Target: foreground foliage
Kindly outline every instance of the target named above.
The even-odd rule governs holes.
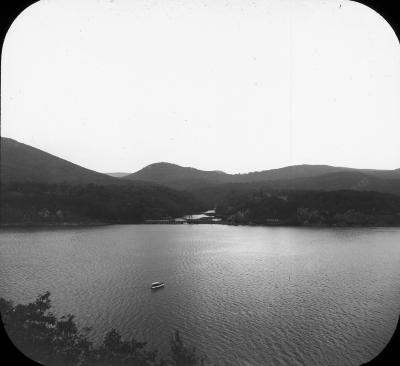
[[[38,296],[34,302],[25,305],[21,304],[15,305],[9,301],[0,298],[0,309],[2,320],[9,337],[18,349],[30,358],[44,365],[71,366],[105,366],[109,365],[128,366],[202,366],[206,365],[204,357],[199,357],[196,353],[196,349],[185,345],[178,331],[175,331],[170,340],[170,356],[165,359],[159,358],[157,351],[148,349],[146,342],[140,342],[134,339],[124,341],[115,329],[110,330],[105,336],[100,346],[94,347],[93,343],[89,340],[87,334],[91,328],[84,328],[81,332],[77,326],[73,315],[69,314],[58,318],[50,311],[51,307],[50,293],[47,292]]]

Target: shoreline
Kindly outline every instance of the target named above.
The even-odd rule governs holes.
[[[2,223],[0,224],[0,228],[32,228],[39,227],[37,228],[44,227],[42,228],[49,227],[83,227],[98,226],[102,226],[113,225],[113,223],[86,222],[85,223],[81,222],[83,223],[29,223],[25,224],[17,223]]]
[[[90,222],[70,223],[67,222],[63,223],[30,223],[26,224],[16,223],[0,223],[0,229],[15,228],[63,228],[86,227],[94,227],[118,225],[167,225],[171,226],[190,225],[217,225],[247,227],[276,227],[283,228],[281,227],[294,228],[400,228],[400,225],[330,225],[316,224],[304,225],[276,224],[268,225],[248,223],[249,224],[235,224],[226,222],[208,223],[183,223],[179,224],[165,223],[155,223],[137,222],[133,223],[121,222],[108,223],[102,222]]]

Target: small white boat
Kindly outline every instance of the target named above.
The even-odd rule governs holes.
[[[161,282],[153,282],[151,285],[151,289],[156,289],[161,288],[165,286],[165,284]]]

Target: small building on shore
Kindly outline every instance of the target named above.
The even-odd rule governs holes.
[[[175,221],[175,224],[183,224],[187,223],[187,220],[183,218],[177,218],[173,221]]]
[[[209,210],[205,212],[198,214],[186,215],[182,217],[178,218],[167,217],[160,219],[146,219],[145,222],[147,224],[213,224],[218,223],[223,220],[215,217],[215,209],[213,210]]]

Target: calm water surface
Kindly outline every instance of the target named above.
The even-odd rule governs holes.
[[[381,351],[393,333],[400,310],[400,229],[342,229],[239,227],[216,225],[128,225],[85,228],[49,229],[5,229],[0,232],[0,296],[18,302],[26,303],[35,299],[36,295],[47,290],[51,291],[55,314],[74,313],[80,326],[93,326],[92,340],[100,340],[106,331],[115,328],[125,337],[133,336],[164,352],[168,351],[168,341],[173,329],[179,329],[187,343],[195,345],[201,353],[207,353],[212,365],[358,365],[369,360]],[[151,292],[149,285],[155,281],[166,281],[166,288]]]

